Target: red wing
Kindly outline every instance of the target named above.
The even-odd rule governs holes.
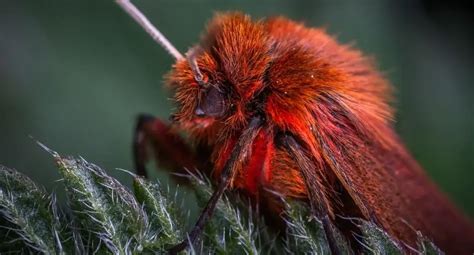
[[[357,119],[347,110],[333,100],[321,100],[315,112],[316,123],[321,123],[316,129],[315,134],[323,151],[324,159],[364,214],[369,219],[375,217],[376,222],[383,226],[387,232],[410,245],[415,246],[416,234],[415,230],[420,230],[425,235],[433,239],[435,243],[446,250],[459,254],[468,250],[473,250],[474,233],[468,220],[462,216],[426,176],[418,165],[407,152],[389,126],[381,125],[377,131],[383,133],[385,138],[383,143],[375,139],[371,130],[365,130],[356,127]],[[326,124],[331,121],[331,125]]]
[[[372,65],[360,52],[339,44],[322,30],[310,29],[282,18],[278,18],[266,22],[267,29],[274,42],[272,53],[273,58],[267,72],[267,76],[272,93],[267,97],[266,110],[269,118],[279,129],[291,133],[303,143],[307,152],[312,156],[316,166],[315,175],[325,175],[325,186],[323,192],[332,202],[333,211],[347,210],[347,199],[336,194],[334,185],[340,185],[349,197],[358,209],[355,213],[360,213],[365,219],[373,219],[390,234],[412,246],[416,246],[416,229],[434,240],[436,244],[449,253],[458,254],[474,251],[474,231],[469,221],[461,215],[425,175],[423,171],[408,153],[393,130],[391,122],[392,110],[388,103],[391,88]]]

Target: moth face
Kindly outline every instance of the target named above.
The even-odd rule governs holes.
[[[233,80],[228,73],[222,71],[222,67],[215,58],[210,57],[210,54],[205,53],[196,61],[199,65],[199,76],[195,72],[188,61],[179,62],[169,76],[171,82],[170,84],[175,93],[174,97],[176,104],[175,116],[174,120],[188,127],[202,129],[218,123],[224,124],[231,129],[236,129],[242,127],[246,123],[253,113],[254,95],[259,92],[249,88],[261,87],[261,80],[253,79],[240,82]]]
[[[174,91],[174,97],[177,107],[174,116],[175,121],[185,125],[197,128],[204,128],[209,126],[215,122],[226,122],[227,118],[232,117],[235,101],[239,96],[233,87],[233,85],[226,81],[226,77],[219,70],[215,60],[204,52],[197,60],[199,64],[199,73],[196,73],[196,68],[187,60],[179,61],[168,77],[171,85]]]
[[[207,117],[222,118],[225,114],[228,108],[226,100],[226,96],[224,92],[216,86],[211,86],[207,88],[202,88],[199,92],[198,100],[197,100],[195,108],[194,113],[197,117]]]

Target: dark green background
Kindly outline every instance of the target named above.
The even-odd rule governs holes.
[[[33,0],[11,1],[1,0],[0,15],[0,163],[26,173],[50,189],[60,186],[52,181],[59,178],[50,157],[27,137],[31,135],[63,154],[79,155],[108,169],[110,173],[126,183],[130,183],[130,177],[114,168],[132,169],[130,144],[135,115],[145,111],[166,119],[171,110],[172,104],[162,86],[162,77],[172,64],[174,60],[150,39],[142,30],[111,1],[99,0],[59,0],[49,1]],[[217,10],[240,10],[259,18],[274,15],[284,15],[312,26],[324,26],[342,42],[352,43],[369,55],[374,56],[381,69],[397,89],[397,129],[414,155],[441,187],[462,207],[474,216],[473,165],[474,139],[473,100],[473,52],[472,5],[445,1],[289,1],[142,1],[134,1],[176,46],[182,53],[196,42],[206,23]]]

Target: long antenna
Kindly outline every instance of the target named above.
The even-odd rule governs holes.
[[[116,0],[117,4],[121,6],[147,33],[159,44],[169,53],[177,60],[183,59],[183,56],[168,40],[146,17],[140,10],[136,8],[136,6],[131,3],[130,0]]]

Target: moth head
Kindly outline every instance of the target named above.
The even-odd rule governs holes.
[[[187,54],[187,61],[192,72],[194,76],[194,79],[198,86],[197,100],[195,100],[195,104],[194,115],[197,117],[203,117],[222,118],[226,113],[229,107],[228,106],[229,101],[228,96],[222,85],[217,82],[210,81],[208,77],[205,79],[203,74],[200,69],[196,59],[201,51],[201,47],[193,47]]]
[[[177,103],[176,120],[179,121],[211,124],[217,121],[231,127],[238,128],[244,126],[249,119],[259,111],[256,101],[260,100],[260,96],[265,88],[264,75],[270,61],[270,44],[262,22],[254,22],[248,16],[237,13],[219,14],[211,21],[205,34],[200,44],[190,49],[183,60],[179,60],[168,76],[168,83],[175,94],[174,98]]]

